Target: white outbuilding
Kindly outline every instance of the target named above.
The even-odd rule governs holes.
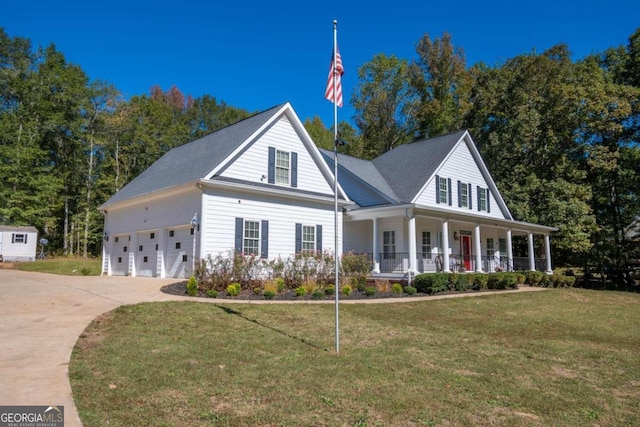
[[[5,261],[34,261],[36,258],[36,254],[38,239],[38,232],[36,228],[32,226],[10,226],[0,225],[0,260]]]

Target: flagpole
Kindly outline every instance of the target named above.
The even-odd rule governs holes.
[[[339,248],[338,215],[338,123],[337,81],[338,72],[337,67],[337,20],[333,20],[333,100],[334,112],[334,215],[335,257],[335,350],[338,355],[340,350],[339,327],[339,295],[340,291],[339,280],[339,270],[340,258],[338,248]]]

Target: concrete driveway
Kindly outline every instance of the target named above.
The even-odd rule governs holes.
[[[177,279],[65,276],[0,269],[0,405],[63,405],[65,412],[65,427],[80,427],[81,423],[75,407],[68,378],[68,366],[72,349],[83,330],[96,316],[122,305],[150,301],[161,301],[181,299],[159,292],[162,286],[176,281]]]

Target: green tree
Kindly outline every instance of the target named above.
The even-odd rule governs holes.
[[[441,39],[437,38],[432,42],[428,34],[424,35],[417,44],[416,51],[419,59],[410,65],[410,73],[411,85],[419,101],[415,112],[417,132],[421,138],[432,137],[460,130],[463,125],[465,117],[471,107],[470,94],[473,80],[471,75],[466,68],[466,63],[463,50],[452,45],[450,33],[444,33]]]
[[[359,130],[363,145],[362,154],[364,159],[372,159],[397,146],[411,141],[414,133],[414,117],[415,101],[409,84],[408,61],[394,56],[387,56],[383,54],[378,54],[370,61],[358,69],[359,82],[354,91],[352,98],[352,104],[355,110],[355,123]]]

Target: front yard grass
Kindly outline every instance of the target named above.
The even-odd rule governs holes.
[[[551,289],[541,292],[390,304],[342,305],[340,309],[341,353],[334,354],[334,305],[237,304],[184,302],[152,303],[121,307],[95,320],[80,337],[74,349],[69,370],[74,397],[84,426],[260,426],[459,426],[640,425],[640,295],[635,294],[574,289]]]
[[[31,262],[26,262],[16,263],[16,268],[21,270],[66,275],[85,275],[96,276],[100,275],[102,266],[101,263],[101,258],[90,258],[86,259],[80,258],[50,258],[52,259],[38,260]]]

